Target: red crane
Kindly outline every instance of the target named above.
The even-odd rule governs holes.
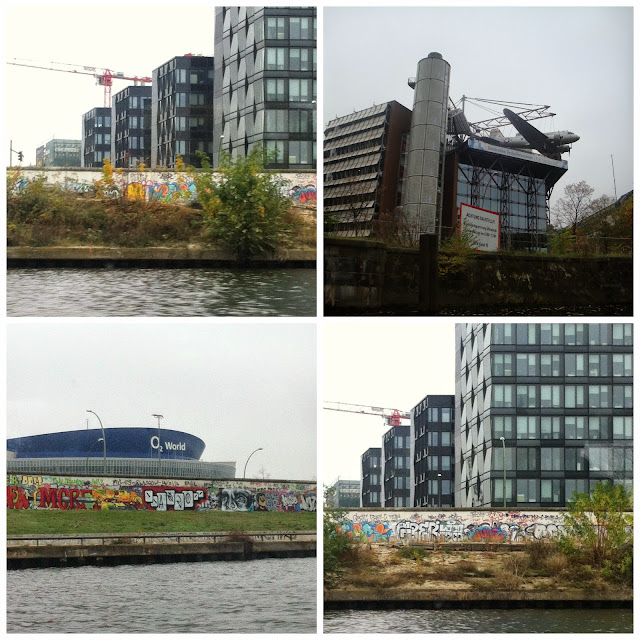
[[[393,409],[377,407],[371,407],[347,403],[333,402],[324,402],[322,407],[326,410],[330,410],[364,414],[375,415],[379,415],[385,418],[386,424],[390,426],[401,426],[401,419],[410,419],[410,412],[402,411],[397,409]]]
[[[104,86],[104,106],[107,107],[111,106],[111,89],[114,79],[129,80],[141,85],[152,82],[152,78],[147,76],[127,76],[121,72],[113,72],[109,69],[65,63],[51,62],[40,62],[31,60],[14,58],[13,61],[7,62],[7,64],[47,70],[94,76],[98,85]]]

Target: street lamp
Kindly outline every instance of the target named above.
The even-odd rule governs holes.
[[[441,508],[441,496],[442,492],[441,483],[441,478],[442,474],[438,473],[437,475],[438,479],[438,496],[439,500],[438,507]]]
[[[91,410],[85,410],[90,413],[91,413],[97,417],[99,421],[102,433],[104,462],[103,469],[103,475],[107,476],[106,471],[106,441],[104,429],[100,418],[97,413]]]
[[[252,452],[246,461],[243,473],[243,478],[246,478],[246,469],[249,461],[253,454],[263,449],[264,448],[260,447]]]
[[[158,414],[152,414],[152,418],[153,417],[157,418],[158,422],[158,460],[160,466],[161,445],[160,447],[160,421],[165,416]]]
[[[89,471],[88,464],[90,455],[92,451],[96,444],[100,443],[98,442],[103,442],[104,440],[103,438],[99,438],[98,440],[93,443],[89,449],[86,461],[86,467],[85,465],[86,474],[89,475]]]
[[[505,438],[503,437],[499,437],[502,442],[503,454],[503,508],[506,509],[506,459]]]

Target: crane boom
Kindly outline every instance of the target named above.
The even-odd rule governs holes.
[[[395,426],[400,426],[402,419],[410,419],[410,412],[403,411],[396,409],[387,408],[336,402],[324,402],[322,407],[326,410],[330,410],[371,415],[378,415],[384,417],[388,425]]]
[[[13,61],[8,61],[7,64],[45,70],[62,72],[93,76],[97,80],[97,84],[104,86],[104,106],[109,107],[111,103],[111,87],[114,79],[128,80],[143,84],[152,82],[152,78],[147,76],[127,76],[120,72],[113,72],[109,69],[78,65],[68,63],[52,62],[47,63],[38,61],[14,58]]]

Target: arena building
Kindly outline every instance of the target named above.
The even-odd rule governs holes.
[[[205,442],[194,435],[176,430],[141,427],[117,427],[101,429],[87,429],[44,434],[7,439],[7,474],[16,474],[94,476],[119,476],[180,479],[198,479],[235,478],[236,462],[207,462],[200,459],[205,448]]]

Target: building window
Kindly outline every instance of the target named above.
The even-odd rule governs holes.
[[[536,416],[517,416],[517,439],[538,439],[538,422],[539,418]]]
[[[286,39],[285,28],[285,17],[267,17],[266,35],[266,39]]]
[[[266,148],[270,163],[283,164],[284,162],[284,141],[280,140],[267,140],[266,143]]]
[[[506,439],[511,439],[515,438],[514,425],[514,416],[492,416],[493,430],[493,438],[498,439],[502,437]]]
[[[266,47],[266,70],[285,70],[285,57],[286,49],[282,48]]]
[[[633,345],[633,325],[630,323],[617,323],[612,325],[612,345]]]
[[[537,325],[533,323],[521,323],[517,325],[517,345],[536,345],[536,333]]]
[[[562,391],[562,385],[540,385],[540,404],[541,408],[560,408],[563,406]]]
[[[586,479],[565,479],[565,499],[568,503],[573,497],[575,493],[588,493],[588,484]]]
[[[180,68],[175,70],[175,79],[176,83],[185,84],[186,84],[187,79],[186,72],[187,74],[187,70],[184,68]]]
[[[551,448],[543,447],[540,449],[541,465],[541,471],[560,471],[564,469],[564,449],[560,447]]]
[[[590,416],[588,421],[589,429],[589,439],[610,439],[609,417],[605,416]]]
[[[614,377],[631,377],[633,374],[633,358],[632,354],[613,354],[612,359],[612,372]]]
[[[309,53],[310,49],[291,48],[289,51],[289,69],[292,70],[306,71],[310,70],[311,66]]]
[[[520,408],[536,408],[538,405],[538,385],[517,385],[516,392],[516,406]]]
[[[443,431],[442,433],[441,431],[441,446],[446,447],[452,446],[451,445],[451,433],[447,431]]]
[[[179,108],[182,107],[186,107],[187,105],[187,93],[185,92],[178,92],[176,93],[175,94],[175,106]]]
[[[587,335],[584,324],[568,323],[564,325],[564,341],[565,345],[570,346],[583,345],[587,344]]]
[[[585,471],[584,456],[584,448],[576,448],[568,447],[564,449],[565,457],[565,471]]]
[[[611,325],[607,324],[589,324],[589,345],[594,345],[599,346],[606,345],[610,345],[612,341],[611,332]]]
[[[540,340],[542,345],[561,345],[560,330],[561,325],[556,323],[552,324],[548,323],[542,323],[540,326]]]
[[[311,141],[289,141],[289,164],[294,165],[309,165],[312,163],[311,152]]]
[[[585,439],[586,431],[585,432],[586,422],[586,416],[565,416],[565,439]]]
[[[515,336],[514,325],[509,323],[510,324],[492,324],[492,343],[498,345],[511,344],[515,344]]]
[[[613,439],[632,439],[633,435],[632,431],[633,425],[633,418],[630,416],[613,416]]]
[[[589,469],[591,471],[607,471],[611,470],[612,462],[612,451],[610,447],[590,447],[588,451]]]
[[[611,376],[610,369],[609,358],[608,354],[589,354],[589,376],[597,377],[600,376]]]
[[[493,490],[494,497],[493,495],[494,502],[498,503],[502,503],[504,498],[505,494],[502,490],[506,487],[506,502],[512,502],[513,488],[513,483],[512,479],[506,479],[506,485],[504,483],[504,479],[493,479]]]
[[[285,80],[280,78],[268,78],[266,81],[266,101],[286,101],[287,98],[285,88]]]
[[[289,79],[289,102],[310,102],[312,98],[311,95],[311,80],[307,79]]]
[[[517,479],[517,492],[516,503],[531,503],[538,502],[537,483],[537,479]]]
[[[589,408],[611,408],[611,386],[607,385],[589,385]]]
[[[453,412],[451,408],[442,408],[441,411],[442,411],[442,415],[441,420],[443,423],[446,422],[452,422],[453,420]]]
[[[586,405],[585,385],[565,385],[565,408],[584,408]]]
[[[522,377],[536,376],[539,375],[538,370],[538,354],[530,353],[532,354],[517,354],[516,358],[517,362],[517,376]]]
[[[565,376],[570,377],[581,377],[586,375],[586,363],[585,354],[578,354],[572,353],[570,354],[565,354],[564,361],[565,359]]]
[[[307,40],[311,39],[311,32],[310,28],[312,25],[310,18],[306,17],[301,18],[299,17],[291,17],[289,21],[290,34],[289,36],[291,40]]]
[[[562,375],[561,368],[561,354],[540,354],[540,375],[544,377],[558,377]]]
[[[540,492],[541,496],[540,503],[561,503],[561,479],[541,479],[541,490]]]
[[[504,447],[493,447],[493,469],[497,471],[503,471],[505,466],[507,471],[515,470],[516,456],[516,448]],[[503,459],[504,461],[504,467],[503,464]]]
[[[538,471],[538,462],[537,447],[528,447],[524,448],[518,447],[516,453],[517,471]]]
[[[514,385],[493,385],[493,406],[496,408],[506,408],[514,406]]]
[[[201,106],[205,104],[205,96],[203,93],[195,92],[191,92],[189,95],[189,106]]]
[[[435,423],[439,422],[439,409],[436,407],[430,407],[429,409],[428,407],[428,412],[427,416],[428,422]]]
[[[513,358],[514,354],[499,354],[492,354],[492,375],[500,377],[505,376],[509,377],[514,375],[513,368]]]
[[[435,431],[429,431],[427,434],[427,442],[428,446],[439,446],[439,432]]]
[[[292,133],[309,133],[313,131],[313,112],[306,110],[289,110],[289,131]]]

